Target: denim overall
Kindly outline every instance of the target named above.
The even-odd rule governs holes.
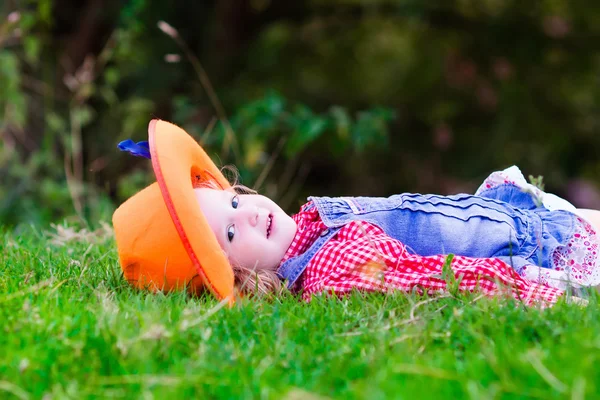
[[[574,232],[576,216],[568,211],[549,211],[536,201],[534,196],[509,183],[481,192],[478,196],[466,194],[448,196],[405,193],[386,198],[364,197],[309,197],[327,228],[306,252],[288,260],[279,267],[278,274],[291,287],[304,271],[309,262],[328,240],[344,225],[352,221],[364,221],[377,225],[388,235],[404,243],[409,252],[423,256],[450,254],[473,257],[496,257],[502,259],[518,271],[524,265],[531,264],[547,268],[552,268],[551,255],[556,248],[567,244]]]

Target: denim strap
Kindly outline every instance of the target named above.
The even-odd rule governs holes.
[[[278,269],[277,273],[280,278],[287,281],[287,287],[291,288],[296,281],[305,270],[308,264],[316,254],[328,240],[338,232],[340,228],[330,228],[323,231],[320,236],[311,246],[307,251],[300,255],[286,260]]]

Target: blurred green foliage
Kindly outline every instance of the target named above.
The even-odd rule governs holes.
[[[293,212],[307,194],[383,195],[403,191],[448,193],[473,190],[488,171],[518,163],[526,174],[543,175],[548,188],[584,206],[600,206],[569,191],[572,181],[585,179],[593,185],[599,184],[600,162],[596,154],[599,145],[600,3],[591,1],[544,0],[534,4],[512,0],[462,0],[425,2],[413,0],[299,0],[292,3],[267,0],[178,1],[172,4],[135,0],[125,2],[114,0],[11,0],[0,9],[0,224],[43,223],[74,214],[89,222],[108,217],[113,207],[152,181],[149,163],[118,152],[115,143],[126,138],[144,140],[149,119],[156,117],[174,121],[201,142],[219,165],[236,164],[244,185],[255,186]]]

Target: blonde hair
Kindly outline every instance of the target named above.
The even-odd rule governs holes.
[[[234,281],[237,288],[243,295],[254,296],[263,296],[280,292],[282,288],[282,283],[276,272],[264,269],[254,270],[255,269],[229,263],[234,273]],[[230,180],[231,184],[231,188],[227,189],[222,189],[214,180],[205,180],[198,183],[194,188],[207,188],[211,189],[232,191],[238,194],[258,194],[257,191],[239,183],[239,174],[237,170],[234,166],[224,166],[221,171],[227,170],[233,176]]]
[[[255,270],[237,265],[231,265],[234,273],[235,284],[239,291],[246,295],[254,295],[261,296],[278,293],[282,288],[282,284],[280,279],[274,271],[263,269]]]

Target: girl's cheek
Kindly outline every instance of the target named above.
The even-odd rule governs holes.
[[[242,242],[240,241],[237,245],[234,250],[235,252],[235,256],[242,259],[247,259],[253,256],[253,254],[255,251],[255,246],[252,245],[252,243]]]

